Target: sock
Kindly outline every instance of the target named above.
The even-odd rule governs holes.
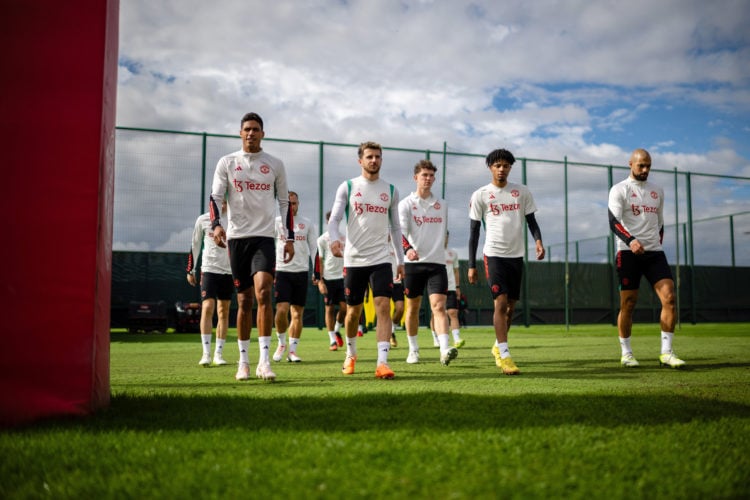
[[[287,336],[286,332],[280,333],[282,332],[277,332],[277,336],[279,344],[280,345],[285,346],[287,343]]]
[[[335,331],[329,331],[328,334],[330,343],[334,343],[336,342],[336,338]]]
[[[210,354],[211,341],[212,335],[210,334],[201,334],[201,340],[204,354]]]
[[[453,328],[452,333],[454,340],[454,342],[456,342],[460,341],[460,330],[458,329],[454,329]]]
[[[397,326],[395,322],[392,322],[392,335],[395,334],[396,329],[396,325]]]
[[[221,339],[217,338],[216,341],[215,354],[221,355],[223,354],[223,350],[226,340],[227,339]]]
[[[240,356],[239,363],[249,363],[249,357],[248,352],[250,340],[239,340],[238,338],[238,343]]]
[[[418,336],[416,335],[412,336],[407,334],[407,338],[409,346],[409,351],[419,351],[418,340]]]
[[[260,354],[259,362],[269,362],[269,352],[272,338],[269,336],[264,336],[262,337],[258,337],[259,348]]]
[[[335,323],[334,332],[340,332],[340,330],[343,325],[343,324],[336,321]]]
[[[507,342],[496,342],[496,346],[497,346],[500,352],[501,359],[504,359],[510,357],[509,347]]]
[[[624,356],[628,354],[632,354],[632,351],[630,343],[630,337],[626,338],[619,337],[621,348],[622,355]]]
[[[661,354],[666,354],[672,352],[672,342],[674,334],[673,332],[667,332],[661,331]]]
[[[437,335],[438,340],[440,348],[440,351],[443,352],[447,351],[450,347],[450,340],[449,336],[446,332],[445,334],[441,334]]]
[[[388,362],[388,355],[390,348],[390,343],[387,341],[383,342],[377,342],[378,349],[377,364],[379,365]]]
[[[297,349],[300,339],[298,338],[290,338],[290,343],[289,352],[296,353]]]
[[[362,325],[358,325],[358,333],[363,333],[363,327]]]
[[[357,337],[351,337],[353,338],[346,337],[347,355],[350,356],[356,356],[357,352],[356,341]]]

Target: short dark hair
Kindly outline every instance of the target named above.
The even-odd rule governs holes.
[[[372,141],[369,141],[361,143],[358,149],[358,158],[362,158],[364,150],[367,149],[377,150],[381,151],[381,155],[382,153],[382,146],[378,143]]]
[[[250,113],[246,113],[242,118],[241,123],[241,129],[245,122],[250,121],[256,121],[260,126],[261,130],[263,130],[264,124],[263,125],[263,120],[257,113],[251,112]]]
[[[486,162],[487,168],[499,161],[504,161],[511,165],[515,164],[515,158],[511,152],[505,149],[495,149],[488,154],[486,158]]]
[[[414,171],[414,175],[418,174],[424,169],[432,170],[433,172],[437,172],[437,168],[429,159],[423,159],[415,164]]]

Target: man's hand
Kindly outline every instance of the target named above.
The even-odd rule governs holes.
[[[333,255],[337,257],[343,257],[342,249],[342,245],[340,241],[339,240],[335,240],[330,242],[330,249]]]
[[[467,277],[470,284],[477,284],[478,282],[478,277],[476,268],[469,268]]]
[[[396,281],[400,281],[399,282],[403,280],[405,276],[405,272],[404,265],[397,265]]]
[[[196,286],[196,278],[194,274],[190,273],[187,274],[187,279],[188,283],[192,286]]]
[[[320,294],[325,296],[326,294],[327,296],[327,287],[324,281],[325,280],[319,280],[317,284],[318,289]]]
[[[536,241],[536,259],[539,260],[543,260],[545,256],[545,249],[542,242],[540,241]]]
[[[415,261],[419,259],[419,256],[417,252],[414,248],[410,248],[406,253],[405,255],[409,261]]]
[[[222,226],[216,226],[213,230],[213,238],[216,245],[222,248],[226,248],[226,234]]]
[[[294,242],[292,241],[286,241],[284,245],[284,258],[283,262],[286,263],[290,262],[293,258],[295,253],[294,248]]]
[[[634,240],[630,242],[629,246],[632,251],[635,255],[640,255],[644,253],[645,249],[641,243],[636,239],[634,239]]]

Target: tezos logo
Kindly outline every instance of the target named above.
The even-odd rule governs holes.
[[[355,202],[354,205],[354,210],[357,215],[362,215],[363,213],[363,204],[359,202]]]

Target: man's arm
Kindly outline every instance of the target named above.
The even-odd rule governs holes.
[[[481,223],[480,221],[471,219],[470,221],[470,225],[468,249],[469,253],[468,258],[468,265],[469,269],[476,268],[476,253],[478,245],[480,232]]]
[[[391,241],[394,242],[402,242],[402,232],[400,224],[399,207],[399,191],[394,187],[390,210],[390,219]],[[394,243],[397,265],[403,272],[404,257],[404,253],[398,251],[398,245]]]
[[[610,208],[608,211],[609,219],[609,225],[612,232],[620,239],[628,245],[637,238],[631,235],[617,218]]]
[[[480,228],[481,222],[477,220],[471,219],[470,220],[469,255],[467,277],[469,284],[475,284],[478,282],[478,278],[476,266],[476,253],[478,245]]]
[[[545,250],[543,245],[542,240],[541,232],[535,217],[534,213],[530,213],[525,216],[528,227],[536,244],[536,256],[537,260],[542,260],[545,254]]]
[[[343,252],[340,239],[341,235],[339,231],[339,225],[342,219],[348,203],[348,190],[347,183],[343,182],[337,189],[328,225],[330,251],[336,256],[343,257]]]

